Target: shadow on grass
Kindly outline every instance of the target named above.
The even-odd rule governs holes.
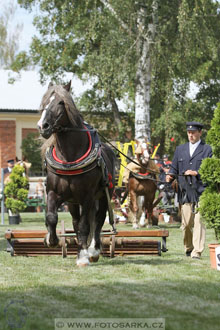
[[[23,288],[10,290],[2,290],[1,297],[0,308],[2,312],[0,315],[0,323],[3,329],[16,328],[21,328],[26,330],[33,329],[54,329],[54,322],[55,318],[72,318],[72,323],[74,318],[95,318],[97,322],[102,318],[123,318],[128,319],[133,318],[165,318],[166,325],[166,329],[184,330],[201,330],[210,329],[215,330],[219,329],[219,325],[218,312],[220,308],[220,304],[216,293],[219,288],[218,283],[197,283],[189,279],[187,285],[183,285],[182,279],[175,279],[171,285],[167,286],[165,282],[157,278],[157,284],[152,285],[150,281],[145,283],[131,282],[126,283],[126,279],[121,278],[120,280],[116,279],[110,283],[106,280],[96,284],[92,282],[77,284],[73,281],[65,285],[42,284],[35,287],[30,287],[26,293]],[[204,301],[204,296],[209,302],[209,311],[207,311],[207,305]]]
[[[137,259],[122,257],[116,257],[113,259],[108,258],[108,262],[102,260],[102,258],[101,257],[99,261],[96,265],[96,266],[100,267],[112,265],[125,265],[129,264],[144,265],[162,265],[160,266],[172,264],[177,264],[181,262],[181,260],[167,259],[162,258],[158,256],[158,257],[153,258],[150,256],[146,257],[145,255],[145,259]],[[139,256],[135,257],[138,258],[138,257]]]

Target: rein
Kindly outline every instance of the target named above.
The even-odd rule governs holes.
[[[139,166],[141,165],[134,160],[128,156],[126,155],[116,147],[109,141],[100,133],[98,133],[105,141],[106,142],[108,143],[116,150],[131,162]],[[159,173],[149,169],[146,166],[142,165],[140,166],[145,169],[150,173],[157,175],[159,174]],[[185,177],[187,175],[181,174],[173,174],[172,172],[172,176],[175,178],[178,178],[179,176],[183,176]],[[155,159],[149,158],[150,160],[154,160]],[[161,181],[157,181],[159,182],[166,183],[162,181]],[[168,174],[164,174],[166,175],[170,175],[169,172]],[[172,167],[172,164],[169,165]],[[121,166],[123,166],[127,169],[124,165]],[[128,170],[130,171],[129,168]]]
[[[145,179],[148,180],[154,181],[154,182],[166,185],[169,185],[171,182],[162,181],[155,179],[151,177],[147,177],[147,175]],[[122,164],[121,164],[123,167],[127,169],[130,173],[134,175],[135,178],[136,173],[135,173],[124,165]]]
[[[59,132],[70,132],[68,131],[77,132],[97,132],[97,130],[93,128],[87,128],[89,129],[75,127],[69,128],[71,127],[65,127],[59,126],[58,129]],[[98,133],[104,140],[107,143],[119,153],[121,154],[127,159],[131,162],[139,166],[141,165],[140,164],[125,154],[116,147],[107,139],[99,132]],[[142,165],[141,166],[142,168],[146,169],[149,173],[153,174],[158,175],[158,172],[148,169],[146,166]],[[161,181],[151,178],[148,179],[163,184],[167,184],[167,182],[165,181]],[[176,175],[172,174],[173,177],[176,178],[180,176],[185,176],[184,174],[180,174]],[[57,129],[54,124],[54,126],[53,128]],[[59,118],[57,118],[56,122],[57,122]],[[152,160],[154,160],[155,159],[149,158]],[[128,169],[131,173],[132,171]],[[127,169],[124,165],[121,166],[123,166]],[[171,165],[170,165],[171,167],[173,166]],[[166,175],[168,175],[167,173]]]
[[[95,132],[98,130],[94,129],[91,129],[87,128],[89,129],[74,127],[74,128],[59,126],[55,126],[54,124],[53,129],[58,130],[58,132],[66,132],[71,131],[75,132],[73,131],[78,132]],[[101,135],[100,133],[99,135]]]
[[[128,156],[126,155],[116,147],[109,141],[100,133],[98,133],[105,141],[106,142],[108,143],[116,150],[131,162],[139,166],[140,166],[140,165],[140,164]],[[156,172],[152,170],[149,169],[143,165],[141,165],[141,167],[142,167],[148,171],[153,174],[158,175],[158,172]]]

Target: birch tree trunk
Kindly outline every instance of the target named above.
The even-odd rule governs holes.
[[[147,137],[149,142],[151,138],[150,129],[150,100],[151,78],[152,65],[151,60],[152,53],[151,51],[151,47],[154,42],[155,37],[156,33],[156,29],[158,10],[158,0],[152,0],[152,6],[150,24],[149,22],[146,28],[146,21],[150,19],[145,19],[150,16],[145,5],[139,4],[137,3],[140,7],[137,14],[137,59],[138,59],[136,75],[135,107],[135,138]],[[108,0],[100,0],[107,9],[117,18],[123,29],[124,29],[128,32],[129,30],[128,26],[122,21],[113,8],[109,3]]]
[[[110,98],[110,102],[112,107],[112,110],[113,114],[114,122],[116,125],[118,130],[120,129],[120,125],[121,121],[120,114],[117,103],[116,102],[114,98]]]
[[[151,60],[151,46],[154,42],[156,31],[156,24],[158,5],[158,0],[154,0],[152,4],[152,23],[148,24],[147,28],[146,30],[145,23],[147,13],[145,7],[142,7],[139,9],[137,23],[137,29],[139,33],[137,45],[137,55],[138,61],[137,65],[136,80],[135,105],[135,138],[146,137],[149,142],[151,138],[150,129],[150,100],[151,78],[152,65]]]

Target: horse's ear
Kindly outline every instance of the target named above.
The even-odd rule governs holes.
[[[48,86],[48,89],[53,86],[53,83],[51,81]]]
[[[67,85],[64,85],[64,87],[69,93],[71,86],[71,79]]]

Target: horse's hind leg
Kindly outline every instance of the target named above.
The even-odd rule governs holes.
[[[77,234],[78,242],[78,251],[77,262],[77,266],[86,266],[90,264],[89,260],[88,243],[88,239],[90,231],[90,223],[94,222],[95,214],[95,202],[90,200],[84,203],[82,207],[82,213],[80,217],[80,220],[78,224],[78,230]]]
[[[129,206],[131,213],[131,217],[133,225],[132,224],[133,229],[137,229],[139,228],[138,223],[137,214],[139,207],[138,209],[137,198],[136,193],[134,191],[130,191],[129,193],[130,197],[130,201]]]
[[[55,247],[59,245],[59,240],[56,233],[56,228],[58,220],[57,209],[57,195],[52,191],[51,190],[48,194],[47,199],[47,207],[46,220],[46,224],[48,231],[48,233],[45,238],[44,243],[49,247]]]
[[[69,202],[68,204],[68,208],[70,213],[72,217],[72,220],[73,228],[76,234],[78,231],[78,225],[80,218],[80,206],[78,204],[74,204]]]
[[[93,217],[95,218],[90,219],[93,221],[90,221],[90,232],[88,242],[89,247],[88,248],[89,258],[90,262],[97,262],[99,258],[100,252],[100,244],[97,243],[97,236],[98,224],[96,220],[96,216]],[[96,209],[95,212],[96,214]],[[98,204],[98,200],[97,203]],[[98,209],[98,205],[97,206]]]
[[[99,258],[101,247],[101,242],[100,233],[104,223],[106,216],[106,212],[108,207],[107,200],[105,197],[100,200],[96,202],[96,216],[90,229],[90,240],[91,242],[89,248],[90,261],[93,262],[97,262]]]

